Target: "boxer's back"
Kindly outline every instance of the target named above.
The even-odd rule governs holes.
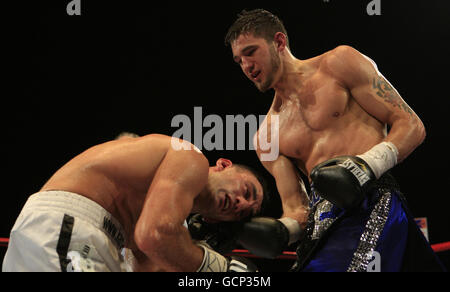
[[[144,199],[157,169],[164,157],[170,146],[170,137],[159,135],[150,135],[139,138],[123,139],[112,141],[92,147],[74,158],[57,171],[42,188],[41,191],[54,190],[61,190],[76,193],[84,196],[98,203],[120,221],[128,235],[133,235],[132,229],[140,214]]]

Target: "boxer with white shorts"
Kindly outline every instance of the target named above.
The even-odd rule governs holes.
[[[1,271],[127,271],[121,252],[123,248],[131,250],[135,257],[133,271],[213,271],[222,272],[231,270],[237,259],[226,258],[204,245],[196,245],[184,224],[189,214],[198,213],[212,221],[237,221],[259,213],[265,192],[261,182],[252,172],[225,159],[219,159],[215,166],[210,167],[206,157],[189,142],[155,134],[142,137],[125,137],[92,147],[74,158],[57,171],[39,191],[28,199],[11,232],[9,245]],[[246,261],[240,267],[245,266],[250,272],[256,268]]]

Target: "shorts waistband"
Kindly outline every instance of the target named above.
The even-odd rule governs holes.
[[[66,214],[85,221],[100,229],[106,233],[118,248],[124,247],[125,241],[125,233],[123,228],[119,222],[107,211],[97,203],[83,196],[74,193],[63,191],[45,191],[36,193],[29,197],[23,209],[38,210],[53,210],[62,212]]]

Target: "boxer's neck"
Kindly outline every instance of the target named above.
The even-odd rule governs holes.
[[[282,66],[281,68],[282,72],[280,77],[274,85],[273,88],[278,96],[283,99],[288,99],[299,92],[303,85],[302,81],[305,74],[309,69],[305,61],[297,59],[291,55],[291,56],[282,58]]]

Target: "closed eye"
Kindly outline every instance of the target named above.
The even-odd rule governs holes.
[[[248,52],[247,52],[246,56],[252,56],[256,50],[257,49],[253,49],[251,50]]]
[[[248,57],[253,55],[258,48],[257,46],[253,45],[252,45],[245,48],[241,51],[243,56],[247,56]],[[234,60],[237,64],[241,65],[242,64],[242,60],[237,54],[235,57],[234,55]]]
[[[245,194],[245,199],[248,201],[250,198],[250,194],[251,196],[249,189],[247,189],[247,192]]]

